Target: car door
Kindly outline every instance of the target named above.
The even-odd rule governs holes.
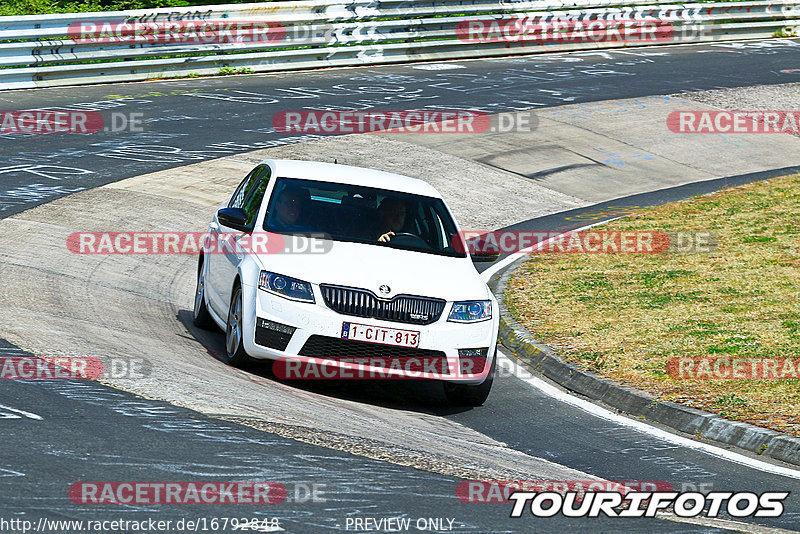
[[[230,299],[225,300],[226,291],[225,287],[231,284],[233,280],[227,280],[226,260],[221,245],[229,238],[229,234],[232,230],[220,224],[216,212],[209,226],[209,234],[212,241],[212,251],[206,258],[206,290],[210,306],[224,319],[227,317],[227,309]],[[254,184],[259,166],[252,170],[240,183],[227,203],[219,207],[242,207],[247,194],[251,191]]]
[[[215,217],[217,228],[217,241],[218,253],[213,256],[212,267],[215,271],[213,278],[218,300],[218,312],[223,318],[227,317],[228,308],[232,294],[233,282],[238,272],[238,268],[244,254],[237,245],[238,241],[244,233],[221,224]],[[269,165],[259,165],[250,173],[237,190],[227,207],[243,208],[247,215],[247,224],[253,227],[257,216],[271,175]]]

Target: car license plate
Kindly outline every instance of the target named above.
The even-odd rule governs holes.
[[[356,323],[344,322],[342,326],[341,338],[345,339],[390,345],[417,348],[419,345],[419,331],[386,328]]]

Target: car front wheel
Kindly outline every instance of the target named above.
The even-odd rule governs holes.
[[[205,300],[205,279],[203,266],[201,265],[198,271],[194,304],[193,313],[193,324],[199,328],[208,329],[212,329],[215,325],[209,313]]]
[[[243,337],[242,317],[243,315],[242,290],[239,284],[234,289],[229,309],[226,327],[226,349],[228,360],[228,364],[234,367],[239,367],[248,360],[248,356],[244,350],[242,341]]]
[[[444,382],[444,392],[449,402],[455,405],[475,407],[480,406],[487,400],[492,387],[496,367],[497,355],[496,351],[489,372],[484,382],[478,385],[468,385],[449,382]]]

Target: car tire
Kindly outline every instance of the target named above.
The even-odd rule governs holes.
[[[483,383],[476,385],[467,385],[448,382],[444,382],[444,393],[450,403],[459,406],[464,406],[475,407],[483,405],[487,399],[491,390],[495,373],[497,357],[496,350],[489,373]]]
[[[198,271],[196,289],[193,313],[193,324],[200,328],[209,330],[215,328],[216,325],[210,315],[205,300],[205,277],[202,263]]]
[[[243,305],[243,301],[241,285],[237,283],[233,289],[226,325],[225,335],[227,359],[228,366],[239,367],[248,360],[248,356],[245,351],[243,345],[243,331],[242,327]]]

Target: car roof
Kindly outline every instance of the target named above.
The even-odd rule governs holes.
[[[371,187],[432,197],[441,198],[439,192],[432,186],[425,181],[397,174],[366,168],[322,162],[281,159],[268,159],[261,163],[273,165],[277,177],[305,179]]]

